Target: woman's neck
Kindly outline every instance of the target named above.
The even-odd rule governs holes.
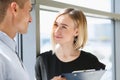
[[[65,61],[66,62],[71,61],[75,59],[79,56],[80,56],[80,51],[79,50],[75,50],[74,47],[68,44],[69,45],[57,45],[56,54],[56,55],[61,61]]]

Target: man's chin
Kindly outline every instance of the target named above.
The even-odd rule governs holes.
[[[27,31],[21,31],[18,33],[22,34],[25,34],[29,31],[25,30]]]

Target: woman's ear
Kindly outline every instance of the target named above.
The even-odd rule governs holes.
[[[78,29],[79,28],[75,28],[75,31],[74,36],[78,36],[78,32],[79,34]]]

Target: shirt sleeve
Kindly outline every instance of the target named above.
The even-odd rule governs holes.
[[[41,72],[40,65],[40,61],[39,56],[36,60],[35,68],[35,72],[36,80],[42,80]]]
[[[98,70],[103,69],[104,70],[106,66],[104,65],[106,64],[101,63],[95,55],[93,59],[92,58],[92,63],[95,69]]]
[[[35,70],[36,76],[36,80],[48,80],[47,77],[47,73],[45,65],[43,59],[43,57],[39,56],[36,61]]]
[[[0,80],[5,80],[5,75],[6,77],[5,72],[5,65],[3,61],[1,60],[1,56],[0,58]]]

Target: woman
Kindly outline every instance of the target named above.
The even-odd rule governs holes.
[[[36,79],[39,80],[66,80],[65,78],[60,75],[63,73],[70,73],[77,70],[81,70],[94,69],[96,70],[105,69],[105,65],[98,61],[97,57],[93,55],[90,53],[86,52],[82,50],[81,50],[84,46],[87,40],[87,23],[86,18],[82,11],[76,9],[70,8],[66,8],[68,9],[64,9],[56,18],[54,22],[54,24],[52,30],[52,44],[53,48],[51,51],[45,52],[39,55],[37,59],[35,68],[36,72]]]

